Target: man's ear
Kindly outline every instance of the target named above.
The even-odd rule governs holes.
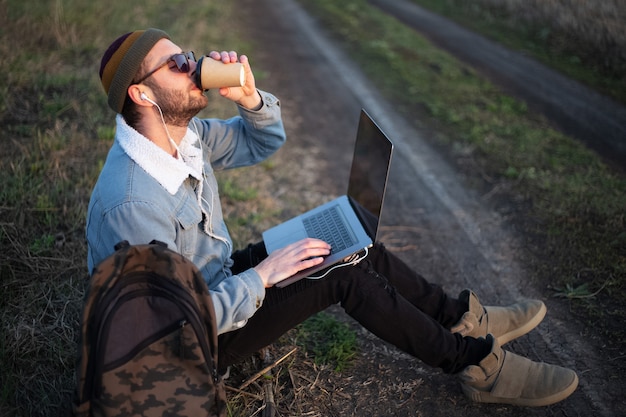
[[[153,103],[145,99],[151,97],[151,91],[149,87],[143,85],[137,84],[132,84],[127,91],[128,95],[131,99],[135,103],[140,106],[145,106],[149,107],[153,106]]]

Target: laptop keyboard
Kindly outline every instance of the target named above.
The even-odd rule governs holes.
[[[331,244],[331,253],[336,253],[356,243],[354,239],[349,232],[346,225],[343,217],[339,210],[339,206],[332,206],[326,210],[311,216],[304,218],[303,221],[305,228],[309,237],[317,238]]]

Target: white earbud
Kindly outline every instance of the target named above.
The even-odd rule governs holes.
[[[152,100],[143,92],[142,92],[140,96],[141,100],[143,100],[147,101],[156,106],[158,104]]]

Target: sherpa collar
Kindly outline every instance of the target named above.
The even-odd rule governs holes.
[[[122,148],[129,156],[134,161],[150,175],[172,195],[176,193],[184,181],[190,176],[198,180],[202,185],[202,172],[203,164],[201,147],[196,145],[198,141],[198,135],[188,128],[186,133],[178,147],[179,158],[174,158],[151,141],[127,124],[122,116],[118,114],[116,118],[117,127],[116,134],[116,139]]]

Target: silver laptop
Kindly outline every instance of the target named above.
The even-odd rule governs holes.
[[[323,276],[324,270],[342,262],[353,262],[354,255],[372,246],[376,239],[378,231],[393,149],[393,144],[365,110],[361,110],[356,139],[347,195],[342,196],[265,231],[263,237],[268,254],[287,245],[308,237],[314,237],[325,241],[331,245],[331,252],[322,263],[312,268],[306,269],[279,283],[277,287],[284,287],[303,278],[319,278]]]

